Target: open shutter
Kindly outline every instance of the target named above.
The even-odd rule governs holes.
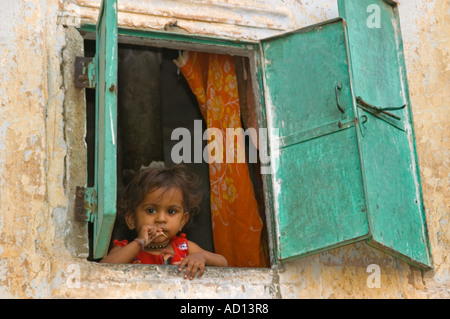
[[[354,94],[357,99],[357,115],[361,120],[361,132],[358,136],[361,152],[361,160],[371,236],[368,243],[417,266],[423,268],[431,267],[432,263],[426,224],[415,144],[404,58],[397,5],[391,0],[338,0],[340,15],[346,20],[350,53],[352,64],[352,71]]]
[[[354,109],[349,70],[346,33],[342,19],[336,19],[331,21],[294,32],[262,40],[262,63],[266,114],[270,128],[279,128],[278,155],[273,139],[270,144],[272,160],[274,167],[271,181],[274,192],[273,201],[276,216],[275,225],[277,236],[277,257],[283,260],[307,255],[367,238],[369,232],[366,213],[354,117]]]
[[[96,135],[94,187],[87,195],[94,204],[94,210],[91,218],[94,224],[93,243],[93,259],[101,258],[107,253],[116,213],[116,186],[117,182],[116,171],[116,152],[117,108],[117,69],[118,57],[117,22],[117,5],[116,0],[102,0],[96,31],[96,53],[95,57],[96,91]]]

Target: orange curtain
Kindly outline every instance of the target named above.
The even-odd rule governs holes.
[[[236,156],[233,161],[227,161],[226,149],[227,141],[227,128],[237,129],[241,128],[238,88],[232,56],[207,53],[185,51],[175,62],[180,69],[197,99],[208,128],[216,128],[221,131],[223,139],[221,142],[215,135],[208,143],[210,157],[223,159],[222,163],[218,162],[210,162],[209,166],[212,222],[215,251],[227,258],[230,267],[252,267],[265,266],[265,260],[261,246],[261,233],[263,225],[258,208],[252,184],[250,178],[247,163],[238,162],[240,156],[245,156],[244,141],[241,134],[232,145],[232,151]]]

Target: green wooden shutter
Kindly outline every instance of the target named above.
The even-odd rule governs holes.
[[[96,136],[94,188],[87,194],[89,202],[94,203],[91,218],[94,224],[93,245],[93,259],[101,258],[107,253],[116,213],[116,190],[117,180],[116,173],[117,103],[117,74],[118,52],[117,27],[117,0],[102,0],[96,31],[96,53],[95,57],[96,91]]]
[[[397,5],[393,1],[369,0],[338,0],[340,15],[346,20],[347,24],[355,96],[370,104],[381,108],[390,107],[395,109],[390,111],[396,118],[370,108],[363,102],[358,102],[357,117],[367,119],[361,126],[359,140],[371,237],[367,242],[421,268],[428,268],[432,266],[432,262],[423,203],[410,104]],[[403,104],[407,107],[394,110]]]
[[[279,128],[279,139],[271,137],[270,144],[273,168],[271,180],[276,239],[276,253],[280,260],[296,258],[362,240],[425,270],[432,266],[422,199],[403,56],[396,8],[381,1],[340,1],[341,9],[347,20],[337,19],[261,41],[265,104],[265,112],[269,128]],[[378,2],[382,27],[375,31],[366,26],[367,6]]]
[[[272,158],[271,163],[275,166],[272,179],[277,239],[277,254],[279,259],[289,259],[318,252],[366,238],[369,234],[360,166],[358,145],[354,119],[354,109],[351,86],[345,27],[341,18],[284,35],[266,39],[261,42],[263,59],[262,63],[265,92],[266,116],[271,127],[279,129],[279,154],[277,158]],[[274,156],[274,144],[272,139],[270,156]]]

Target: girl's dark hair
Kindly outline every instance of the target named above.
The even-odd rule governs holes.
[[[184,166],[179,164],[169,168],[149,168],[141,170],[125,188],[122,198],[118,204],[118,213],[123,216],[128,212],[135,212],[137,207],[142,201],[148,193],[159,189],[163,189],[167,190],[174,187],[181,190],[183,197],[183,209],[190,213],[189,220],[190,222],[193,216],[198,213],[201,194],[197,191],[200,181],[196,175],[186,170]]]

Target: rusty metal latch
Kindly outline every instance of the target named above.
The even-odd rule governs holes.
[[[391,117],[397,120],[401,120],[402,119],[398,116],[386,111],[399,110],[400,110],[406,107],[406,104],[402,106],[398,107],[390,107],[380,108],[372,105],[363,100],[360,96],[356,97],[357,104],[362,108],[369,112],[374,113],[382,113]]]
[[[75,62],[75,80],[74,78],[75,87],[80,88],[95,88],[96,81],[95,80],[95,69],[94,58],[90,57],[76,57]]]

